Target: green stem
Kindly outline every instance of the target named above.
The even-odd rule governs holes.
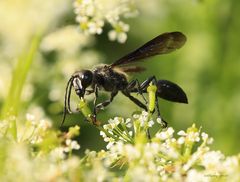
[[[25,52],[20,56],[18,60],[17,65],[13,73],[12,80],[10,86],[10,87],[7,98],[4,104],[1,114],[1,118],[6,118],[10,116],[17,116],[20,108],[20,104],[21,96],[24,85],[25,82],[31,66],[36,54],[41,38],[40,34],[38,34],[33,37],[29,50]],[[16,123],[11,126],[16,126]]]

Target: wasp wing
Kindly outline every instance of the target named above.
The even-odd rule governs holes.
[[[165,33],[158,36],[148,42],[139,48],[123,57],[111,64],[111,67],[113,67],[127,64],[139,61],[145,58],[146,58],[160,54],[166,54],[175,51],[175,50],[180,48],[184,45],[186,41],[186,37],[183,33],[179,32],[171,32],[169,33]]]
[[[127,66],[119,67],[123,72],[128,73],[137,73],[142,72],[146,70],[146,68],[139,66],[128,66],[130,65]]]

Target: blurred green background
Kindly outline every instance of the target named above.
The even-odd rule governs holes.
[[[0,106],[2,107],[8,95],[12,74],[18,58],[22,56],[24,51],[28,50],[33,36],[41,32],[40,44],[36,55],[33,60],[21,97],[22,101],[19,114],[22,118],[27,113],[31,113],[40,118],[45,117],[50,118],[58,130],[61,121],[65,88],[68,79],[76,70],[91,68],[98,63],[110,63],[163,32],[180,31],[186,35],[188,40],[185,46],[179,50],[171,54],[154,57],[149,61],[142,63],[147,69],[143,74],[130,76],[130,78],[137,78],[142,81],[154,74],[157,78],[170,80],[178,84],[186,91],[189,101],[189,105],[171,103],[160,99],[160,106],[163,117],[168,121],[169,125],[178,130],[187,128],[194,122],[215,139],[213,146],[215,150],[220,150],[227,154],[234,154],[240,151],[239,139],[240,135],[240,51],[240,24],[239,19],[240,1],[234,0],[223,1],[217,0],[161,0],[139,1],[141,3],[140,14],[135,18],[125,20],[130,26],[127,43],[123,44],[109,41],[107,35],[108,27],[104,27],[104,32],[98,36],[90,36],[80,35],[75,30],[76,23],[71,1],[61,0],[44,1],[36,0],[9,0],[0,2],[0,16],[1,20],[0,33]],[[80,139],[81,149],[100,149],[104,146],[97,129],[84,121],[82,115],[68,115],[64,128],[76,124],[81,125],[81,134]],[[99,119],[104,122],[111,117],[122,116],[130,117],[132,112],[140,109],[119,93],[111,105],[104,111],[99,114]],[[77,100],[75,96],[72,106],[76,107]],[[104,99],[108,96],[104,93],[100,98]],[[88,100],[91,106],[92,96]]]

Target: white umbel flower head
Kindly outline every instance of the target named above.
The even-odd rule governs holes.
[[[135,2],[130,0],[113,0],[115,1],[109,0],[75,0],[73,4],[74,7],[74,11],[76,15],[76,21],[80,24],[80,28],[83,32],[93,34],[101,34],[103,30],[105,23],[109,24],[114,28],[108,34],[110,40],[115,41],[115,40],[120,43],[124,43],[127,38],[127,34],[126,34],[129,30],[129,26],[121,21],[122,17],[127,18],[133,17],[137,15],[137,11],[135,7]]]

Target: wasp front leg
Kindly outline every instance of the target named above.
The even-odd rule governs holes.
[[[115,91],[117,92],[112,92],[110,97],[111,98],[103,102],[96,105],[95,108],[97,114],[100,110],[102,110],[112,102],[114,98],[117,94],[119,92]]]
[[[98,88],[96,85],[94,89],[95,96],[94,101],[93,116],[93,124],[97,124],[98,123],[97,118],[97,113],[101,110],[102,110],[112,102],[114,98],[117,94],[118,92],[116,91],[111,93],[110,99],[107,100],[101,103],[97,104],[98,92]]]
[[[96,116],[97,118],[97,113],[96,109],[98,94],[98,87],[96,84],[94,87],[94,91],[95,95],[93,105],[94,103],[93,113],[92,118],[94,126],[95,124],[96,126],[98,122],[97,121]]]
[[[86,90],[85,93],[85,95],[89,95],[95,92],[93,91],[95,90]]]

